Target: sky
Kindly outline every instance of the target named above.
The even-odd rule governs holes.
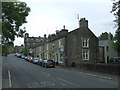
[[[113,3],[112,0],[19,0],[27,3],[27,6],[31,8],[31,11],[28,16],[27,19],[28,22],[21,27],[26,27],[26,30],[32,38],[32,36],[36,37],[40,36],[43,37],[45,33],[46,35],[55,33],[56,30],[60,30],[63,29],[63,25],[65,25],[66,29],[68,29],[69,32],[79,27],[77,15],[79,14],[79,19],[84,17],[88,20],[88,24],[91,31],[97,36],[98,36],[103,32],[111,32],[112,34],[116,34],[115,33],[116,28],[114,28],[115,24],[113,21],[115,18],[113,14],[114,13],[109,13],[111,12]],[[22,38],[16,38],[15,42],[13,43],[16,45],[20,45],[24,43],[24,39]]]

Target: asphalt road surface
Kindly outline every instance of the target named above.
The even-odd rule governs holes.
[[[81,73],[77,71],[66,69],[60,67],[52,68],[45,68],[31,63],[24,60],[25,59],[18,58],[13,55],[9,55],[8,57],[4,58],[3,62],[2,83],[2,88],[118,88],[118,81],[109,80],[101,78],[97,78],[83,73]]]

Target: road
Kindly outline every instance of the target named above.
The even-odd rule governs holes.
[[[118,81],[110,80],[102,78],[97,78],[93,76],[82,73],[81,73],[78,71],[66,69],[60,67],[52,68],[45,68],[28,62],[22,59],[18,58],[13,55],[9,55],[8,57],[3,60],[3,64],[2,69],[3,67],[2,78],[2,88],[118,88]]]

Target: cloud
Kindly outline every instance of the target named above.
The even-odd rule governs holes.
[[[19,45],[24,44],[24,38],[16,38],[15,42],[14,40],[14,45],[16,45],[21,46]]]
[[[49,19],[51,18],[43,14],[36,14],[38,15],[33,16],[35,17],[29,18],[29,21],[32,21],[30,22],[29,23],[29,26],[26,27],[27,31],[30,35],[31,36],[44,36],[42,35],[47,34],[54,33],[56,29],[57,28],[59,28],[56,26],[60,26],[63,25],[59,22],[53,19]]]

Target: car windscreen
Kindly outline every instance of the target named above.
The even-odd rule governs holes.
[[[48,60],[47,62],[48,64],[52,64],[54,62],[50,60],[51,61]]]
[[[32,57],[29,57],[29,59],[32,59]]]
[[[40,60],[38,59],[33,59],[36,60]]]

